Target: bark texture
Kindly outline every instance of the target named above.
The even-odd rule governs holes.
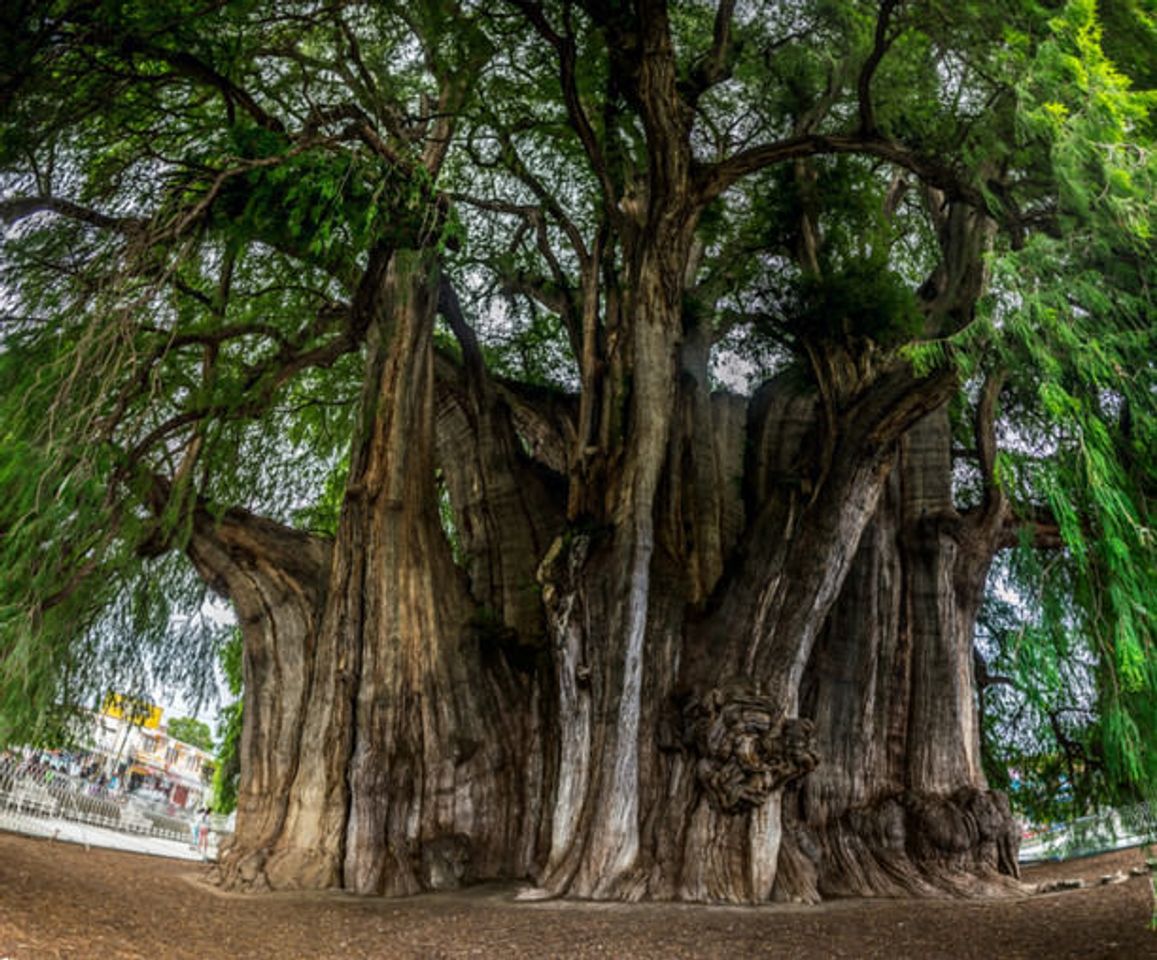
[[[951,503],[951,438],[946,411],[937,411],[909,430],[879,509],[863,539],[850,574],[808,668],[804,699],[817,724],[819,750],[826,761],[793,796],[794,817],[811,857],[806,872],[815,892],[826,897],[1015,891],[1019,834],[1004,795],[987,789],[979,761],[979,739],[972,673],[973,631],[985,574],[996,548],[995,540],[976,537],[973,518],[960,518]]]
[[[234,839],[220,859],[221,880],[229,887],[251,885],[259,881],[267,847],[280,835],[285,821],[289,788],[296,774],[302,750],[301,729],[312,678],[316,636],[325,594],[325,580],[332,544],[239,510],[230,510],[219,522],[199,512],[187,552],[198,570],[218,592],[232,600],[242,635],[244,692],[243,725],[240,747],[241,769]]]
[[[261,794],[277,814],[247,815],[238,821],[238,848],[246,850],[244,863],[227,867],[227,881],[285,889],[340,887],[359,893],[405,894],[454,886],[478,877],[525,875],[533,867],[543,787],[542,732],[537,673],[510,667],[502,634],[480,619],[465,573],[455,565],[439,519],[434,466],[434,386],[431,336],[437,300],[438,273],[429,253],[394,252],[367,275],[358,294],[368,329],[369,370],[335,544],[319,552],[313,587],[288,614],[262,609],[246,635],[246,663],[260,661],[262,639],[288,621],[303,645],[293,651],[303,668],[277,696],[299,692],[292,715],[293,763],[269,779],[258,768],[269,761],[255,738],[264,725],[261,694],[286,678],[247,673],[246,746],[243,752],[243,795]],[[526,630],[522,606],[502,603],[501,612]],[[244,623],[247,599],[241,588],[227,584]],[[214,543],[194,542],[197,557],[206,556]],[[487,480],[498,472],[482,457]],[[290,556],[290,572],[301,565]]]
[[[635,664],[629,648],[609,642],[632,602],[619,535],[611,527],[561,528],[565,489],[556,474],[527,454],[514,418],[495,387],[458,373],[435,387],[429,340],[437,286],[432,265],[394,260],[382,276],[382,335],[371,339],[377,363],[335,546],[237,517],[200,529],[190,551],[245,612],[248,696],[244,814],[223,872],[230,883],[404,894],[495,876],[532,877],[535,894],[728,902],[811,901],[827,896],[1006,892],[1016,872],[1016,833],[1005,798],[987,790],[979,766],[970,641],[988,564],[1006,532],[1004,503],[995,501],[962,516],[952,507],[950,434],[946,411],[909,403],[888,453],[827,475],[854,502],[833,513],[811,485],[823,448],[822,403],[806,377],[785,373],[749,402],[707,389],[703,350],[688,336],[670,415],[671,437],[655,495],[643,642]],[[465,568],[455,567],[436,512],[435,459],[450,495]],[[782,623],[797,624],[802,611],[823,612],[787,658]],[[507,580],[523,581],[533,561],[537,610]],[[608,804],[631,800],[613,813],[630,828],[626,839],[605,822]],[[634,753],[623,761],[618,742],[627,734]]]
[[[695,236],[699,218],[718,184],[692,156],[695,93],[681,77],[664,4],[641,2],[636,8],[591,10],[610,44],[610,84],[636,115],[647,143],[645,171],[602,155],[574,84],[574,37],[557,34],[536,4],[517,4],[558,54],[568,111],[599,177],[606,204],[594,243],[576,245],[582,287],[560,298],[583,389],[577,401],[545,403],[488,376],[480,349],[432,250],[374,253],[353,304],[354,327],[366,331],[366,377],[340,525],[309,622],[310,665],[298,723],[297,762],[280,781],[277,825],[249,840],[248,872],[277,887],[341,887],[361,893],[407,894],[485,876],[532,876],[535,896],[747,902],[853,894],[999,889],[998,872],[1015,873],[1015,838],[1006,801],[987,790],[979,767],[970,639],[985,575],[1003,529],[1005,504],[988,481],[982,508],[964,517],[952,506],[952,462],[946,403],[959,387],[952,368],[922,372],[834,317],[829,332],[795,331],[797,362],[748,400],[711,391],[712,318],[688,296],[703,251]],[[985,216],[931,192],[942,258],[922,292],[926,334],[940,336],[967,323],[984,282],[983,253],[992,231]],[[440,309],[461,347],[461,362],[433,355],[431,331]],[[809,268],[819,269],[815,215],[804,210]],[[458,566],[439,518],[438,479],[447,496]],[[982,459],[991,478],[991,433],[977,432]],[[991,382],[979,406],[990,413],[1000,384]],[[726,30],[715,36],[724,73]]]

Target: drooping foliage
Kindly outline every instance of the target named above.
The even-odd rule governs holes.
[[[1089,755],[1087,790],[1094,799],[1152,789],[1157,769],[1153,746],[1157,720],[1154,598],[1157,593],[1151,506],[1157,467],[1152,457],[1157,397],[1154,392],[1153,228],[1152,199],[1157,182],[1157,164],[1148,139],[1157,92],[1145,78],[1151,56],[1114,64],[1103,51],[1127,49],[1133,37],[1154,29],[1152,17],[1127,4],[1109,4],[1104,28],[1091,4],[1070,6],[1052,21],[1054,35],[1039,51],[1022,86],[1024,138],[1047,149],[1059,189],[1054,199],[1057,230],[1035,235],[997,264],[1003,284],[1017,299],[1000,344],[1016,383],[1017,401],[1036,410],[1017,425],[1019,443],[1008,445],[1001,478],[1055,518],[1062,546],[1059,558],[1024,549],[1013,572],[1033,611],[1013,663],[1026,665],[1021,676],[1037,688],[1067,688],[1072,706],[1094,718],[1079,734]],[[1057,681],[1072,661],[1093,663],[1092,674],[1075,687]],[[1041,667],[1056,679],[1042,686]]]
[[[213,774],[212,789],[213,810],[219,814],[229,814],[236,808],[238,785],[240,774],[240,743],[243,714],[243,702],[240,698],[243,688],[242,662],[242,644],[240,635],[236,634],[221,649],[219,659],[222,673],[225,678],[228,692],[235,700],[222,708],[219,715],[216,734],[216,763]]]
[[[258,68],[251,55],[259,45],[289,46],[294,15],[274,16],[255,34],[245,4],[205,11],[201,6],[109,4],[32,8],[12,22],[26,57],[7,80],[9,193],[39,198],[32,207],[15,198],[3,210],[11,222],[3,271],[13,311],[6,319],[3,357],[5,516],[5,625],[12,653],[5,661],[5,703],[28,705],[24,725],[61,696],[60,679],[108,667],[140,688],[203,678],[219,639],[198,616],[204,587],[166,560],[147,559],[186,539],[194,500],[208,506],[256,497],[274,515],[286,515],[311,499],[346,448],[357,369],[341,299],[353,262],[366,248],[374,220],[402,207],[423,208],[350,150],[338,149],[319,131],[292,145],[264,111],[232,85]],[[293,90],[294,57],[286,51],[269,59],[267,96]],[[53,205],[57,192],[119,214],[72,221]],[[176,485],[163,510],[154,510],[161,476]]]

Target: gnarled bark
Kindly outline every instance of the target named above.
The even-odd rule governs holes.
[[[240,510],[230,510],[218,522],[203,512],[197,513],[187,552],[200,573],[218,592],[232,601],[242,635],[244,692],[243,723],[239,750],[241,765],[235,832],[220,861],[221,880],[229,887],[246,887],[260,882],[266,849],[279,836],[284,823],[289,787],[296,773],[302,749],[301,730],[312,678],[316,633],[323,605],[331,545],[328,540],[302,533]]]
[[[481,351],[449,283],[442,280],[439,309],[447,316],[463,350],[464,363],[456,375],[439,378],[437,394],[436,454],[454,513],[455,527],[474,599],[482,606],[488,626],[510,630],[519,646],[541,647],[545,639],[544,613],[536,578],[539,562],[564,524],[562,478],[523,452],[509,405],[485,370]]]
[[[805,708],[816,717],[818,749],[828,761],[791,798],[810,843],[815,892],[823,896],[963,894],[1016,891],[1018,833],[1005,797],[988,789],[980,768],[971,665],[973,628],[985,573],[998,545],[997,537],[977,538],[969,520],[958,517],[951,503],[950,433],[946,411],[925,418],[907,434],[897,467],[814,654],[805,683]]]
[[[680,425],[660,492],[659,544],[649,563],[644,659],[637,682],[633,813],[620,811],[637,832],[630,868],[618,869],[600,823],[616,793],[602,768],[617,754],[626,651],[605,638],[622,620],[621,546],[611,532],[594,528],[557,537],[538,570],[554,677],[510,668],[501,631],[479,631],[465,576],[452,565],[436,516],[432,444],[399,448],[402,419],[433,435],[434,395],[422,333],[433,311],[427,268],[402,275],[394,265],[385,277],[391,324],[378,347],[379,368],[329,570],[325,615],[320,615],[321,577],[313,597],[317,650],[296,769],[280,775],[291,796],[231,868],[234,876],[284,886],[341,886],[361,892],[407,893],[482,876],[524,876],[538,871],[540,893],[747,902],[840,895],[937,894],[1009,889],[1003,877],[1015,873],[1015,832],[1004,798],[987,790],[977,762],[971,676],[971,632],[988,562],[1005,535],[1002,504],[961,517],[952,509],[947,415],[940,409],[906,430],[902,445],[878,465],[876,501],[852,547],[830,538],[854,536],[838,521],[808,527],[807,477],[814,464],[816,403],[805,382],[786,376],[751,406],[744,432],[735,429],[738,400],[721,396],[702,403],[703,382],[684,376],[672,419]],[[775,564],[794,590],[810,590],[812,609],[826,588],[821,563],[797,563],[805,543],[828,558],[847,555],[847,573],[797,689],[751,653],[751,627],[768,614],[768,590],[751,586]],[[468,472],[489,470],[485,483],[511,485],[519,454],[489,457],[464,444]],[[705,600],[704,565],[679,561],[708,543],[721,570]],[[716,504],[707,517],[680,524],[670,502]],[[462,395],[443,394],[443,424],[464,417]],[[763,509],[741,545],[738,519],[762,499]],[[682,417],[711,417],[710,429],[689,430]],[[202,534],[201,554],[221,548]]]
[[[276,750],[243,753],[244,782],[259,787],[273,812],[238,818],[245,859],[226,871],[246,883],[285,888],[343,887],[361,893],[408,893],[486,876],[526,874],[534,863],[542,781],[540,713],[534,678],[514,673],[491,635],[479,630],[464,574],[454,565],[439,521],[434,483],[434,390],[430,344],[437,278],[431,255],[400,252],[379,260],[363,282],[358,307],[367,317],[370,367],[337,536],[332,548],[293,555],[294,534],[288,551],[271,563],[270,581],[280,585],[312,560],[312,592],[300,587],[288,617],[268,602],[260,608],[230,582],[241,620],[257,638],[290,622],[302,644],[296,660],[304,667],[290,682],[278,673],[278,697],[294,696],[292,764],[265,778],[257,769],[279,756]],[[260,704],[269,689],[258,672],[248,671],[246,724],[259,731],[265,716]],[[224,528],[193,541],[194,557],[208,573],[219,567]]]

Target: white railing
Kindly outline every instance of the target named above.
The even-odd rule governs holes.
[[[132,834],[189,843],[195,839],[193,812],[138,798],[129,793],[109,789],[102,778],[87,779],[30,758],[0,757],[0,821],[18,831],[23,818],[66,820]]]
[[[1105,810],[1067,823],[1059,823],[1046,828],[1034,828],[1027,831],[1020,848],[1020,860],[1025,863],[1048,859],[1067,859],[1092,855],[1130,847],[1154,844],[1157,840],[1157,820],[1146,803],[1133,806]]]

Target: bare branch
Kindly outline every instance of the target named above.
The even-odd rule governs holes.
[[[568,30],[565,35],[559,34],[547,20],[542,5],[531,0],[509,0],[515,7],[519,9],[540,35],[555,48],[559,61],[559,74],[567,112],[602,189],[606,203],[611,207],[615,204],[617,197],[602,148],[579,97],[576,79],[577,47],[574,35]]]
[[[541,211],[539,207],[527,204],[518,204],[497,199],[478,197],[472,194],[460,193],[453,193],[448,196],[453,201],[463,203],[481,210],[521,217],[528,220]]]
[[[15,197],[0,202],[0,221],[7,223],[14,223],[42,212],[49,212],[98,227],[124,233],[142,232],[148,224],[140,219],[111,216],[62,198],[51,196],[37,196],[35,197]]]
[[[508,170],[525,185],[540,203],[542,210],[546,211],[564,232],[581,263],[589,262],[590,254],[581,232],[573,221],[569,218],[556,197],[526,165],[517,151],[507,130],[495,130],[503,149],[504,156]]]
[[[534,229],[537,249],[549,268],[553,281],[551,285],[522,271],[502,276],[502,283],[507,290],[527,295],[561,317],[566,327],[571,344],[577,356],[581,350],[579,311],[571,283],[552,246],[543,209],[532,205],[514,204],[499,200],[479,198],[464,194],[453,194],[452,199],[492,212],[508,214],[522,218],[526,228],[515,235],[520,239],[530,229]],[[564,222],[559,225],[573,244],[579,244],[576,253],[584,276],[593,269],[593,263],[580,234],[574,224],[564,217]],[[553,201],[551,205],[561,214],[561,209],[543,189],[543,198]]]
[[[177,72],[206,84],[218,90],[230,106],[237,103],[262,128],[275,132],[284,132],[284,124],[261,107],[252,95],[219,73],[207,64],[185,51],[171,51],[149,45],[140,45],[129,39],[126,43],[127,52],[137,52],[166,62]]]

